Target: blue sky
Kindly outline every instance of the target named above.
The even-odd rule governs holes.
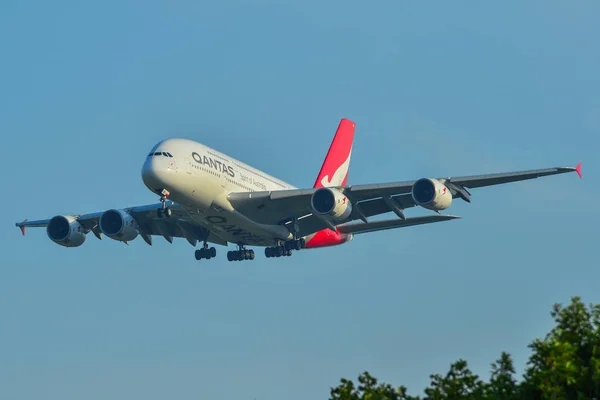
[[[599,222],[597,149],[600,144],[599,3],[590,0],[573,4],[556,1],[410,4],[406,2],[310,1],[188,1],[20,2],[9,0],[0,4],[0,126],[3,139],[2,178],[7,200],[0,218],[3,259],[0,270],[0,396],[13,399],[197,398],[258,400],[326,398],[341,377],[355,378],[362,370],[417,393],[429,382],[429,373],[445,373],[450,363],[462,357],[483,377],[502,350],[512,353],[520,373],[529,354],[525,345],[551,328],[550,306],[578,294],[587,302],[600,302],[597,256]],[[23,239],[14,222],[156,202],[157,198],[143,186],[139,172],[148,150],[160,139],[173,136],[195,139],[299,186],[311,186],[341,117],[353,118],[357,126],[349,183],[365,183],[584,164],[584,181],[571,174],[473,191],[473,204],[458,202],[449,210],[463,220],[361,236],[342,247],[301,252],[282,260],[259,257],[254,262],[229,263],[220,247],[218,259],[197,263],[186,240],[170,244],[158,237],[152,248],[139,239],[128,246],[90,236],[83,247],[68,250],[49,242],[43,229],[31,229]]]

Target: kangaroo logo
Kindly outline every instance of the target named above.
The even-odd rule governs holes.
[[[325,175],[321,180],[321,184],[325,187],[337,186],[341,184],[348,171],[351,157],[352,149],[350,149],[347,159],[341,164],[333,174],[331,178],[329,178],[329,174]]]

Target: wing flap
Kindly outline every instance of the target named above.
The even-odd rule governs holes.
[[[347,233],[358,234],[405,227],[439,222],[448,221],[454,219],[458,219],[461,217],[448,215],[430,215],[432,216],[427,216],[408,218],[404,220],[400,219],[385,220],[365,223],[352,223],[340,225],[337,227],[340,233]]]

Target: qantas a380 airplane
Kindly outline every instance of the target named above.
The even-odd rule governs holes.
[[[359,185],[346,185],[356,123],[342,118],[313,188],[299,189],[215,150],[196,142],[184,139],[167,139],[156,144],[145,160],[141,173],[144,184],[153,192],[160,195],[160,203],[81,215],[56,216],[51,219],[16,223],[25,235],[25,227],[46,227],[47,235],[53,242],[66,247],[77,247],[83,244],[89,231],[100,239],[102,235],[126,243],[140,236],[151,246],[153,236],[162,236],[171,243],[174,237],[185,238],[194,248],[200,240],[203,246],[194,252],[196,260],[216,257],[216,247],[209,247],[208,242],[225,246],[232,242],[238,249],[227,253],[228,261],[253,260],[256,254],[248,246],[263,246],[267,257],[291,256],[293,250],[340,245],[349,241],[357,234],[450,220],[460,217],[438,214],[450,206],[455,197],[470,202],[470,189],[577,171],[581,179],[581,163],[576,167],[561,167],[508,173],[448,178],[424,178],[412,181]],[[410,218],[405,218],[404,209],[419,206],[438,213],[433,215]],[[394,212],[395,218],[369,222],[368,217]]]

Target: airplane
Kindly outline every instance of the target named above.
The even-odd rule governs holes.
[[[49,240],[68,248],[81,246],[90,232],[100,239],[104,236],[127,244],[139,236],[150,246],[154,236],[162,236],[172,244],[174,238],[185,238],[193,247],[202,244],[195,252],[195,260],[215,258],[217,250],[208,243],[224,246],[234,244],[238,248],[227,253],[228,261],[254,260],[255,252],[246,246],[263,247],[266,258],[291,256],[294,251],[341,245],[349,242],[358,234],[453,220],[461,217],[440,213],[450,207],[455,198],[471,203],[471,189],[565,173],[575,172],[582,178],[581,163],[575,167],[559,167],[506,173],[442,178],[422,178],[410,181],[354,185],[348,185],[347,181],[356,123],[342,117],[312,189],[298,188],[203,144],[188,139],[171,138],[160,141],[151,149],[142,166],[141,177],[146,187],[161,198],[159,203],[78,215],[58,215],[48,219],[15,223],[25,236],[25,227],[45,227]],[[416,206],[435,212],[431,216],[405,217],[405,210]],[[368,218],[390,213],[394,218],[373,221]]]

